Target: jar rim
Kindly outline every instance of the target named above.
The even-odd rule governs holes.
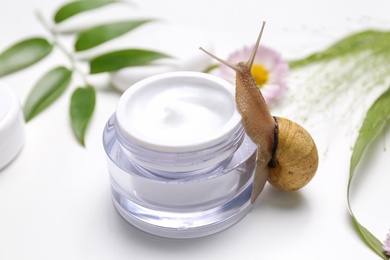
[[[141,146],[151,149],[164,152],[187,151],[197,150],[209,147],[219,143],[223,140],[230,137],[241,125],[241,116],[238,111],[235,104],[235,90],[233,85],[226,81],[216,76],[199,72],[183,71],[171,72],[159,74],[145,79],[138,82],[133,85],[126,90],[121,97],[118,103],[116,111],[116,116],[119,126],[124,137]],[[231,99],[226,102],[227,110],[229,106],[232,112],[222,126],[211,133],[197,138],[189,138],[184,141],[167,143],[159,142],[155,140],[141,131],[134,130],[134,125],[131,121],[130,111],[129,107],[134,100],[136,95],[156,84],[167,82],[172,82],[172,80],[183,82],[194,82],[199,83],[222,92]]]
[[[239,162],[234,156],[239,156],[243,161],[248,161],[250,157],[255,156],[257,147],[246,134],[241,124],[240,130],[236,133],[235,140],[230,140],[233,142],[239,142],[239,147],[234,153],[233,157],[226,161],[228,163],[223,168],[219,167],[211,171],[206,171],[200,174],[193,175],[178,173],[177,178],[170,178],[161,174],[147,174],[139,169],[139,163],[136,163],[133,156],[129,156],[128,144],[122,141],[128,142],[122,138],[124,138],[120,131],[115,114],[113,114],[107,122],[103,132],[103,142],[108,164],[119,169],[139,180],[144,180],[149,182],[170,184],[175,185],[179,185],[188,183],[201,182],[221,177],[229,172],[229,169],[239,169]],[[150,159],[156,158],[155,155],[149,155]],[[158,156],[164,155],[165,152],[160,152]],[[133,169],[129,171],[126,167],[130,167]],[[135,150],[140,148],[139,146],[134,148]],[[176,167],[176,163],[170,164]]]

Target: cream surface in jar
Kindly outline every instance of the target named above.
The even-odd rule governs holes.
[[[140,84],[136,84],[126,91],[119,102],[117,110],[117,117],[120,123],[120,127],[127,137],[137,143],[163,150],[177,150],[186,151],[211,145],[217,143],[237,129],[240,123],[241,118],[235,107],[234,98],[234,89],[225,83],[226,87],[214,84],[205,84],[204,80],[209,78],[208,74],[197,73],[198,78],[189,77],[180,73],[167,73],[173,76],[166,78],[166,74],[150,78]],[[175,77],[182,74],[181,78]]]

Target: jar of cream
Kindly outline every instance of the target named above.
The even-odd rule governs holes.
[[[0,83],[0,171],[8,165],[15,159],[22,149],[24,144],[25,136],[25,125],[22,108],[20,104],[19,100],[16,94],[11,87],[1,82]]]
[[[256,157],[256,147],[247,136],[241,124],[241,117],[236,108],[234,94],[234,87],[229,83],[217,77],[208,74],[196,72],[170,72],[151,77],[138,82],[125,91],[118,103],[116,111],[106,124],[103,135],[103,144],[106,152],[114,205],[118,211],[129,223],[142,230],[158,236],[174,238],[191,238],[209,235],[220,231],[234,224],[249,212],[252,206],[250,201]]]

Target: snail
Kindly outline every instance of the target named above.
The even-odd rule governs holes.
[[[256,167],[251,198],[251,202],[254,202],[263,189],[267,180],[272,185],[282,190],[290,191],[299,189],[305,186],[314,176],[318,167],[318,153],[315,142],[311,136],[301,125],[282,117],[272,116],[263,96],[252,75],[251,70],[264,28],[266,22],[263,22],[262,27],[251,55],[247,62],[240,62],[237,64],[222,60],[204,49],[200,48],[204,52],[236,72],[236,91],[235,98],[237,107],[242,117],[242,124],[249,138],[258,146]]]

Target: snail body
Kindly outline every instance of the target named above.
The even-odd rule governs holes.
[[[235,64],[225,61],[201,48],[199,48],[209,55],[232,69],[236,71],[236,105],[242,117],[242,124],[247,134],[258,147],[258,155],[254,180],[254,187],[252,193],[252,201],[253,203],[261,192],[267,180],[274,186],[283,190],[296,190],[301,188],[307,184],[313,177],[318,167],[318,152],[314,140],[310,135],[303,127],[296,123],[284,118],[272,116],[260,90],[257,85],[252,75],[251,70],[260,41],[265,24],[264,22],[256,42],[255,47],[248,61]]]

